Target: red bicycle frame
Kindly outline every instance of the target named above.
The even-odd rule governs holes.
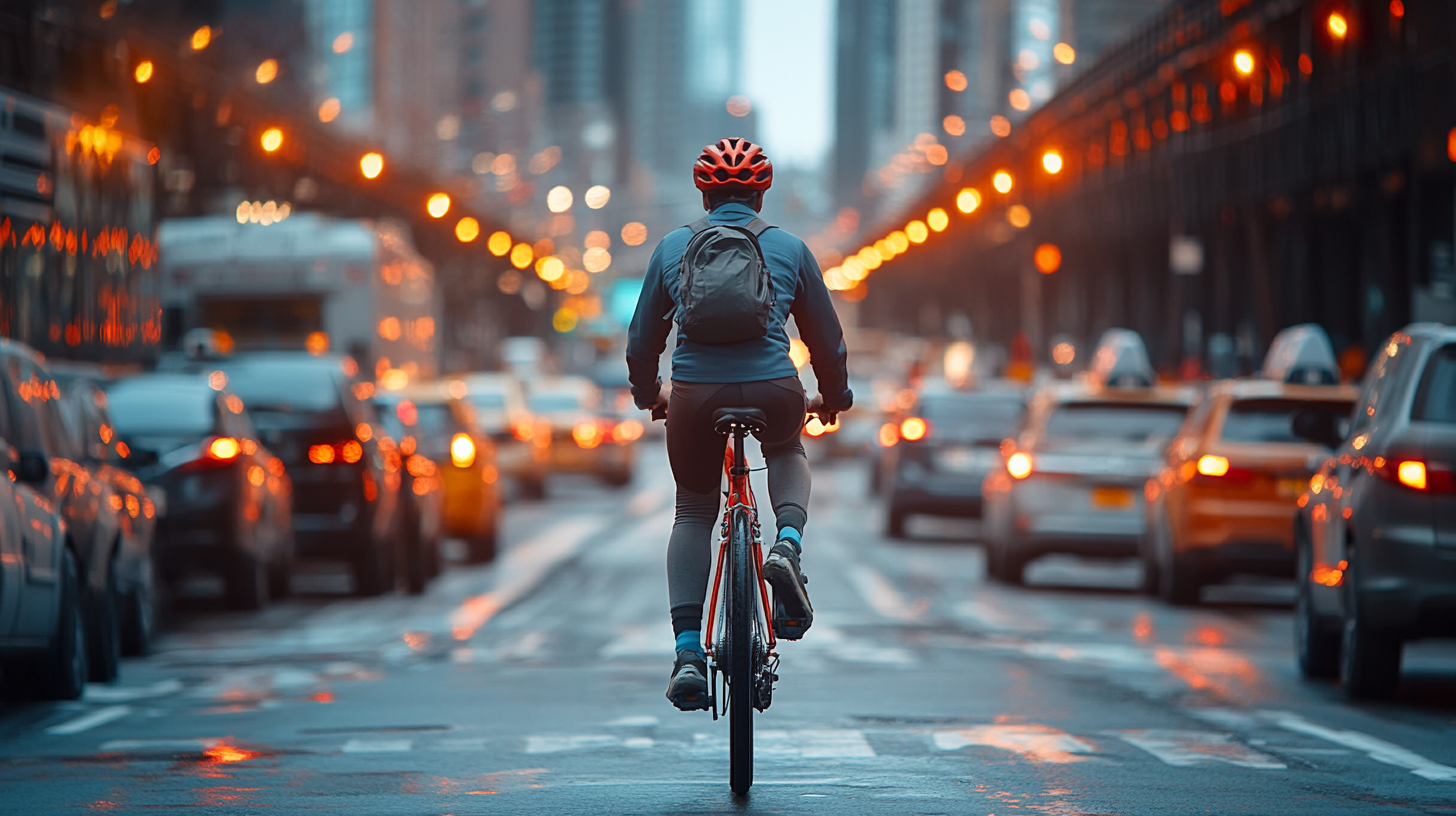
[[[724,469],[729,482],[729,490],[723,516],[723,528],[730,531],[720,544],[706,628],[710,641],[705,647],[709,655],[713,654],[713,637],[719,594],[732,534],[731,516],[735,508],[745,509],[753,514],[755,534],[758,528],[758,518],[755,501],[746,467],[741,469],[742,475],[735,475],[733,445],[725,447]],[[759,597],[768,635],[768,656],[773,657],[776,641],[772,623],[773,619],[762,569],[763,558],[761,536],[755,535],[751,543],[754,569],[759,589]]]

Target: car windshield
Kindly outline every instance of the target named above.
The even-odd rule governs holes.
[[[459,428],[453,413],[449,405],[442,403],[423,403],[417,405],[417,417],[415,429],[422,436],[435,436],[455,433]]]
[[[207,434],[215,424],[213,414],[215,393],[204,384],[178,383],[164,384],[142,380],[122,381],[112,386],[107,393],[111,420],[118,432],[125,435],[142,434],[194,435]]]
[[[1020,425],[1024,412],[1024,401],[1015,397],[980,395],[937,395],[922,398],[919,412],[933,428],[954,430],[957,437],[999,441],[1014,434]]]
[[[1047,421],[1046,439],[1059,441],[1120,440],[1135,442],[1171,438],[1182,424],[1187,408],[1181,405],[1130,403],[1066,403],[1056,407]]]
[[[1232,442],[1267,443],[1301,443],[1306,441],[1293,432],[1294,417],[1303,412],[1318,411],[1334,415],[1338,419],[1350,416],[1351,402],[1271,399],[1236,400],[1230,407],[1222,425],[1221,439]]]
[[[585,407],[580,396],[569,393],[545,393],[532,395],[529,399],[529,408],[536,413],[549,413],[580,410]]]
[[[1448,345],[1436,353],[1428,363],[1412,411],[1412,420],[1447,423],[1456,423],[1456,345]]]
[[[227,388],[239,395],[251,411],[278,411],[294,413],[319,413],[342,409],[339,393],[335,378],[336,367],[325,368],[313,365],[291,365],[275,363],[227,367]]]

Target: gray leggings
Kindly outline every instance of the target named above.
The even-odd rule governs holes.
[[[759,440],[767,464],[770,500],[779,530],[789,527],[802,531],[806,521],[810,487],[810,470],[800,438],[807,408],[803,388],[796,376],[771,380],[722,384],[691,383],[674,380],[666,425],[667,452],[677,486],[676,513],[667,556],[670,603],[675,633],[700,629],[709,578],[713,538],[722,496],[721,485],[726,439],[712,428],[712,412],[725,407],[756,407],[766,412],[767,428]]]

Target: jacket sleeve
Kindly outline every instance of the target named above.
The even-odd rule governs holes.
[[[842,331],[832,300],[816,261],[807,246],[802,246],[800,256],[798,289],[791,311],[802,339],[810,351],[810,359],[825,407],[831,410],[841,411],[849,409],[853,403],[853,395],[848,386],[847,353]]]
[[[649,408],[656,403],[662,384],[659,375],[659,361],[672,327],[671,315],[674,304],[665,286],[661,242],[650,260],[634,315],[629,326],[626,358],[632,395],[638,408]]]

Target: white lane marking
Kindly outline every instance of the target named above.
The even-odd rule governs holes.
[[[1250,730],[1259,727],[1260,723],[1258,719],[1251,714],[1233,709],[1217,708],[1191,708],[1184,710],[1188,715],[1212,724],[1236,730]]]
[[[833,729],[831,730],[802,730],[793,732],[801,755],[806,758],[871,758],[877,755],[869,744],[861,731],[850,729]]]
[[[919,604],[909,603],[889,579],[873,568],[865,564],[856,564],[846,569],[846,576],[849,581],[870,606],[881,615],[900,622],[911,622],[922,618],[926,610],[923,603]]]
[[[622,740],[611,735],[597,734],[595,735],[545,736],[527,736],[526,741],[525,753],[532,754],[558,753],[577,750],[599,748],[614,747],[622,744]]]
[[[1149,753],[1171,766],[1186,767],[1208,762],[1220,762],[1242,767],[1268,770],[1283,769],[1287,766],[1273,757],[1234,741],[1231,734],[1198,731],[1150,729],[1107,732]]]
[[[1057,764],[1076,762],[1084,759],[1084,755],[1094,753],[1095,749],[1091,744],[1058,729],[1038,724],[1009,724],[1005,725],[983,725],[966,728],[938,731],[933,734],[933,742],[940,751],[953,751],[969,746],[988,746],[1014,752],[1034,761]]]
[[[1032,632],[1047,631],[1047,626],[1037,620],[1015,615],[1003,608],[984,599],[972,599],[959,602],[953,608],[954,615],[972,620],[984,628],[997,631]]]
[[[49,735],[73,735],[116,720],[126,716],[133,711],[132,707],[125,705],[112,705],[95,710],[72,720],[46,728],[45,733]]]
[[[864,639],[850,637],[841,629],[820,624],[809,630],[797,649],[801,654],[808,653],[845,662],[887,666],[913,666],[918,661],[907,649],[897,646],[882,647]]]
[[[159,681],[144,687],[116,687],[97,684],[86,684],[83,700],[90,702],[108,702],[115,703],[166,696],[176,693],[184,687],[181,681],[174,678]]]
[[[655,741],[651,738],[643,737],[634,737],[626,739],[622,743],[623,747],[631,749],[644,749],[653,747]]]
[[[223,740],[215,738],[203,738],[199,739],[124,739],[107,741],[100,746],[101,752],[173,752],[202,753],[223,743]]]
[[[342,753],[385,753],[408,752],[412,750],[414,740],[408,739],[350,739],[342,747]]]
[[[1355,731],[1329,728],[1309,721],[1291,712],[1268,711],[1261,713],[1279,726],[1287,730],[1315,737],[1365,753],[1372,759],[1382,763],[1408,769],[1412,774],[1435,781],[1456,781],[1456,768],[1437,763],[1407,749],[1376,737]]]
[[[598,652],[599,659],[604,660],[627,658],[664,656],[669,657],[674,656],[674,640],[670,621],[660,620],[650,626],[625,628],[618,637],[604,645]]]
[[[456,640],[467,640],[501,610],[529,592],[557,566],[576,552],[584,541],[601,530],[607,522],[597,518],[573,518],[555,525],[529,541],[509,551],[497,567],[498,583],[488,592],[468,598],[448,614],[450,629]]]
[[[628,716],[622,717],[607,723],[606,726],[611,727],[649,727],[659,725],[659,720],[656,716],[648,715],[638,715],[636,716]]]

